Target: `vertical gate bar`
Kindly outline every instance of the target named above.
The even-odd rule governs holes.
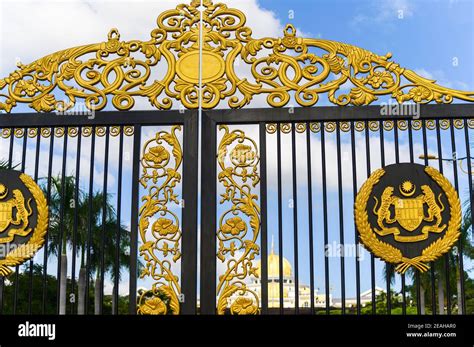
[[[461,314],[465,314],[464,285],[464,277],[463,254],[463,250],[462,237],[458,241],[458,268],[460,275],[460,289],[461,293],[456,294],[461,296],[461,307],[457,310],[461,309]],[[451,142],[452,152],[455,156],[455,160],[453,163],[454,179],[455,189],[459,194],[458,171],[457,164],[458,158],[457,154],[453,119],[450,119],[450,126]]]
[[[65,189],[66,181],[66,167],[67,159],[68,137],[68,129],[66,126],[64,131],[63,152],[62,160],[61,179],[60,205],[59,218],[59,238],[57,254],[58,259],[57,276],[57,306],[56,310],[58,315],[60,313],[61,297],[60,298],[61,288],[61,274],[63,247],[64,227],[65,201],[66,187]],[[67,267],[66,270],[66,282],[65,284],[67,289]]]
[[[206,153],[206,157],[210,159],[202,164],[201,187],[202,191],[201,196],[201,259],[200,308],[201,314],[212,315],[216,314],[216,219],[217,203],[216,194],[217,186],[216,182],[217,156],[223,153],[217,153],[217,133],[216,122],[203,112],[202,121],[202,153]]]
[[[447,314],[450,315],[451,313],[451,295],[449,279],[450,277],[450,267],[449,269],[450,263],[449,254],[444,254],[444,260],[445,270],[444,268],[445,276],[446,291],[447,307]],[[443,156],[441,140],[441,136],[439,119],[436,119],[436,131],[438,156],[438,160],[439,170],[442,175],[443,173],[443,159],[442,161]]]
[[[99,314],[102,315],[103,313],[104,286],[105,278],[105,236],[108,231],[107,225],[108,185],[109,154],[110,136],[110,128],[106,126],[105,131],[104,168],[103,185],[103,189],[102,224],[102,230],[100,240],[100,281],[99,304]]]
[[[466,149],[467,165],[469,185],[468,190],[469,188],[469,198],[470,206],[471,220],[474,215],[474,204],[473,206],[474,200],[472,182],[472,176],[471,155],[469,137],[469,133],[468,120],[464,118],[464,130]],[[460,288],[462,289],[462,293],[463,313],[467,312],[466,311],[465,303],[466,299],[465,296],[464,285]],[[471,231],[472,233],[472,228]]]
[[[432,314],[436,316],[436,297],[435,280],[435,276],[434,267],[435,263],[433,262],[434,261],[430,262],[430,270],[431,290],[432,310]],[[426,126],[426,122],[423,118],[422,123],[422,135],[423,147],[424,161],[424,165],[427,166],[429,165],[428,160],[428,150],[427,141]]]
[[[370,142],[370,135],[369,122],[365,120],[365,135],[366,155],[367,177],[368,179],[371,173]],[[375,294],[375,259],[373,253],[371,253],[371,264],[370,262],[371,268],[371,292],[372,314],[376,314],[376,310],[375,303],[376,299]]]
[[[346,309],[345,280],[345,265],[344,242],[344,229],[343,206],[342,178],[341,146],[340,129],[340,122],[337,122],[336,133],[337,157],[338,186],[338,194],[339,212],[339,216],[340,246],[343,251],[342,252],[340,263],[341,277],[341,298],[342,314],[344,315],[346,313]]]
[[[387,300],[386,305],[387,303],[387,314],[390,315],[391,313],[391,285],[392,267],[390,263],[386,262],[385,261],[386,279]],[[381,166],[383,169],[386,165],[385,160],[385,152],[384,127],[384,123],[383,121],[379,121],[379,132],[380,140],[381,162]]]
[[[398,125],[398,121],[394,121],[394,128],[393,126],[394,133],[395,155],[395,162],[397,165],[400,161],[399,148],[399,142]],[[405,274],[401,274],[401,281],[402,303],[402,314],[406,316],[406,291]]]
[[[198,117],[195,111],[185,117],[183,136],[184,155],[183,170],[183,189],[184,209],[182,215],[182,225],[183,229],[182,244],[181,276],[182,286],[182,291],[185,300],[182,304],[182,314],[196,314],[197,304],[197,254],[198,248],[197,239],[198,235],[197,231],[198,179],[198,162],[199,158],[198,147]]]
[[[260,121],[259,126],[260,161],[260,176],[261,218],[261,300],[262,314],[268,314],[268,238],[267,207],[267,164],[266,129],[266,124]]]
[[[113,299],[115,303],[113,312],[111,313],[114,315],[118,315],[119,293],[119,288],[120,258],[121,236],[122,228],[121,224],[122,208],[122,184],[123,156],[124,140],[123,133],[125,129],[122,125],[119,129],[119,140],[118,163],[117,193],[117,210],[116,215],[117,222],[115,240],[115,248],[114,271],[114,284]]]
[[[14,289],[13,306],[13,314],[16,314],[19,290],[19,276],[20,266],[16,264],[15,269]],[[26,154],[27,148],[28,132],[28,128],[24,128],[23,140],[22,149],[21,170],[22,173],[25,173],[26,167]]]
[[[34,178],[35,182],[38,182],[39,162],[40,151],[40,147],[41,133],[40,128],[37,128],[36,140],[35,149],[35,159]],[[32,257],[29,262],[29,277],[28,300],[28,314],[30,315],[32,313],[32,309],[33,277],[33,270],[34,262]]]
[[[48,223],[48,231],[45,237],[45,243],[43,248],[44,252],[43,263],[43,282],[42,305],[42,314],[46,313],[47,287],[47,280],[48,278],[47,271],[48,260],[49,234],[51,218]],[[50,207],[51,197],[52,172],[54,149],[55,129],[53,126],[50,130],[50,137],[49,150],[48,165],[47,188],[47,197],[46,197],[48,205]],[[51,208],[49,207],[49,213],[51,213]]]
[[[9,151],[8,168],[11,169],[12,165],[12,157],[14,142],[14,129],[10,127],[10,132]],[[5,278],[2,276],[0,284],[0,314],[3,314],[4,302]]]
[[[76,151],[76,159],[74,189],[74,222],[72,240],[72,269],[71,288],[71,292],[75,296],[76,266],[77,244],[77,236],[79,216],[78,205],[79,207],[79,193],[80,169],[82,142],[82,127],[78,127],[78,135]],[[77,297],[76,295],[76,300],[71,301],[71,309],[70,313],[74,315]]]
[[[279,310],[280,314],[284,314],[283,288],[283,249],[282,212],[282,178],[281,147],[281,128],[282,124],[278,123],[277,132],[277,179],[278,201],[278,221],[279,259]]]
[[[94,183],[94,177],[95,155],[96,133],[96,126],[92,127],[91,142],[90,161],[89,182],[88,205],[88,232],[87,241],[86,274],[85,296],[84,303],[85,307],[84,312],[87,315],[89,311],[89,290],[90,284],[91,262],[92,234],[93,225],[92,215],[93,205]]]
[[[294,274],[295,296],[295,314],[299,314],[299,279],[298,256],[298,219],[297,190],[297,186],[296,153],[296,125],[294,122],[292,125],[292,164],[293,202],[293,216],[294,238],[294,262],[295,270]]]
[[[140,124],[134,124],[134,131],[133,150],[132,187],[131,212],[130,251],[130,268],[129,291],[129,314],[133,315],[137,315],[137,278],[138,272],[137,268],[138,256],[138,234],[139,190],[139,180],[141,160],[141,135],[142,129]]]
[[[313,228],[313,201],[312,182],[311,147],[311,133],[310,124],[308,121],[306,124],[306,138],[307,160],[307,173],[308,195],[308,222],[309,226],[308,230],[309,236],[309,251],[310,273],[310,298],[311,302],[310,306],[311,310],[311,314],[315,314],[314,299],[314,251]]]
[[[415,281],[417,297],[417,314],[421,314],[421,291],[420,272],[417,270],[415,270]],[[408,128],[409,147],[410,163],[414,163],[414,159],[413,140],[412,125],[411,120],[407,120]]]
[[[328,246],[328,226],[327,203],[327,196],[326,173],[326,158],[325,135],[325,123],[321,121],[320,125],[321,137],[321,146],[322,184],[323,206],[323,221],[324,243],[324,255],[325,277],[325,302],[326,300],[325,308],[326,314],[330,314],[330,309],[329,305],[330,297],[329,270],[329,261],[326,250]]]
[[[356,247],[355,267],[356,269],[356,296],[357,314],[360,315],[361,313],[360,290],[360,271],[359,248],[360,246],[358,232],[356,227],[354,225],[354,240]],[[354,204],[358,192],[357,187],[357,167],[356,154],[355,131],[355,122],[351,120],[351,154],[352,164],[353,186],[353,194]]]

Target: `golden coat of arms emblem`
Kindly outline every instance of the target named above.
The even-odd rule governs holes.
[[[48,224],[48,211],[47,202],[42,191],[30,176],[13,170],[0,170],[0,276],[7,276],[12,272],[10,268],[21,264],[32,257],[41,248],[44,243]]]
[[[403,273],[412,266],[423,272],[430,268],[427,264],[450,250],[459,237],[459,230],[461,222],[461,207],[457,192],[451,184],[439,171],[432,167],[409,163],[391,165],[375,171],[364,184],[357,195],[355,203],[355,222],[362,243],[376,256],[388,262],[397,264],[396,271]]]

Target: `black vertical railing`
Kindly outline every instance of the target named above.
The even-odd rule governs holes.
[[[356,288],[356,311],[359,316],[361,313],[361,305],[360,292],[361,294],[360,285],[360,260],[359,255],[360,248],[358,232],[354,226],[354,243],[356,246],[355,267],[356,273],[355,272]],[[357,162],[356,153],[355,130],[355,123],[353,120],[350,125],[351,127],[351,134],[350,132],[351,140],[351,157],[352,163],[353,197],[353,201],[355,202],[358,190],[357,181]]]
[[[372,314],[376,314],[376,304],[375,281],[375,257],[371,252],[370,259],[370,265],[371,273],[370,271],[371,283],[371,296],[372,310]],[[369,178],[371,173],[371,158],[370,139],[370,135],[369,122],[365,120],[365,137],[366,159],[366,166],[367,178]]]
[[[41,134],[41,129],[36,127],[36,140],[35,147],[34,170],[34,178],[35,182],[38,182],[40,156]],[[29,276],[28,299],[28,306],[27,313],[30,314],[32,313],[33,287],[33,275],[34,263],[33,259],[30,259],[29,264]]]
[[[121,243],[122,223],[122,200],[123,162],[124,136],[124,127],[120,127],[119,141],[117,185],[116,216],[115,248],[114,263],[114,267],[113,271],[114,275],[113,281],[114,281],[113,293],[112,293],[114,304],[115,302],[114,308],[112,312],[113,315],[118,315],[119,311],[119,292],[120,262],[120,255],[122,250],[120,248]]]
[[[463,239],[461,236],[457,243],[458,250],[457,259],[458,264],[457,275],[456,281],[459,282],[460,291],[457,292],[457,296],[461,298],[461,307],[458,307],[458,312],[465,313],[465,303],[464,280],[464,273],[463,250]],[[456,146],[456,141],[454,123],[453,119],[450,119],[449,122],[451,141],[451,147],[454,161],[453,162],[454,186],[455,190],[460,194],[459,190],[458,167],[457,165],[458,161],[458,156]]]
[[[284,298],[283,275],[283,224],[282,217],[283,213],[282,204],[282,175],[281,142],[281,124],[278,124],[277,131],[277,180],[278,202],[278,236],[279,262],[278,266],[279,272],[279,306],[280,314],[283,314],[284,310]]]
[[[87,239],[86,243],[87,247],[86,254],[86,271],[85,294],[85,300],[84,298],[85,308],[84,313],[87,314],[89,313],[89,299],[90,295],[89,293],[92,261],[91,258],[93,243],[93,227],[94,229],[93,211],[94,180],[95,157],[96,149],[96,127],[93,127],[91,136],[90,159],[89,183],[88,202],[88,226]]]
[[[421,305],[422,307],[421,298],[421,291],[425,289],[423,288],[422,288],[420,272],[418,270],[414,270],[415,272],[415,276],[416,296],[417,310],[417,314],[421,314],[422,310]],[[408,139],[409,149],[410,163],[414,163],[414,157],[413,138],[412,125],[411,121],[407,121],[408,131]],[[424,306],[423,309],[424,311]]]
[[[450,315],[451,313],[451,296],[450,283],[449,279],[450,277],[450,273],[449,262],[450,264],[449,254],[444,255],[444,262],[445,270],[444,268],[445,278],[446,293],[447,309],[447,314]],[[443,174],[443,154],[441,138],[440,122],[437,118],[436,123],[437,150],[438,160],[438,165],[440,173]],[[442,279],[437,279],[440,280]]]
[[[74,195],[73,199],[74,203],[73,222],[72,240],[72,244],[71,285],[71,293],[73,294],[74,300],[71,301],[70,311],[71,315],[75,313],[76,303],[78,298],[75,294],[76,282],[76,264],[77,246],[79,219],[79,214],[80,174],[81,166],[82,140],[82,127],[79,127],[78,130],[76,149],[75,177],[74,184]]]
[[[197,264],[198,251],[197,214],[198,212],[196,208],[198,201],[198,164],[199,154],[197,150],[198,146],[198,120],[196,111],[185,115],[184,131],[183,136],[184,149],[183,176],[183,190],[184,208],[182,216],[183,235],[182,238],[182,258],[181,262],[182,266],[181,276],[182,286],[182,293],[184,296],[184,301],[182,304],[182,314],[196,314],[197,310],[197,273],[198,269]]]
[[[267,198],[267,152],[266,129],[266,124],[262,121],[259,125],[260,162],[260,193],[261,223],[261,306],[262,314],[268,314],[268,243]]]
[[[313,185],[312,176],[312,165],[311,142],[311,131],[310,124],[308,121],[306,124],[306,134],[307,164],[307,174],[308,196],[308,213],[309,253],[309,260],[310,282],[310,304],[311,314],[315,314],[314,291],[315,288],[314,283],[315,282],[314,275],[314,249],[313,226],[313,194],[312,183]]]
[[[135,124],[134,127],[133,150],[133,154],[132,158],[133,162],[131,185],[132,183],[131,216],[130,245],[130,269],[129,292],[129,315],[136,315],[137,311],[137,284],[138,268],[137,264],[138,260],[138,229],[139,207],[139,180],[141,160],[141,140],[142,128],[140,124]]]
[[[105,241],[106,235],[110,231],[107,229],[108,223],[108,207],[109,203],[108,198],[108,181],[109,159],[110,132],[108,127],[106,127],[105,137],[104,160],[103,187],[102,192],[103,196],[102,217],[102,227],[100,239],[100,281],[99,304],[99,314],[103,314],[104,293],[105,273],[105,246],[106,248]]]
[[[66,203],[66,170],[67,160],[68,138],[68,130],[67,126],[64,130],[63,150],[62,157],[61,180],[59,187],[57,181],[56,184],[56,193],[60,194],[59,217],[59,236],[57,244],[57,310],[56,310],[58,314],[61,313],[60,310],[61,305],[65,305],[65,302],[61,302],[61,300],[66,300],[66,297],[62,298],[60,294],[64,291],[61,290],[61,285],[63,285],[67,288],[67,266],[66,269],[66,276],[65,281],[66,283],[62,283],[62,275],[61,277],[63,261],[62,256],[65,255],[66,250],[63,247],[63,242],[66,243],[64,232],[65,207]],[[58,187],[61,191],[57,191]]]
[[[329,261],[328,254],[326,251],[329,245],[328,226],[327,196],[326,171],[326,152],[325,129],[325,123],[320,123],[321,145],[321,160],[322,182],[322,197],[323,219],[324,251],[325,287],[325,306],[326,314],[330,314],[330,288],[329,265]]]
[[[297,124],[293,123],[291,128],[292,150],[292,180],[293,202],[292,206],[293,212],[293,227],[294,261],[294,277],[295,299],[295,314],[299,314],[299,280],[298,247],[298,198],[297,191],[298,187],[297,178],[297,170],[296,166],[297,161],[296,152],[296,125]]]
[[[217,155],[223,155],[217,152],[216,122],[209,117],[203,114],[202,125],[202,138],[207,140],[202,142],[202,152],[206,157],[210,158],[205,165],[202,165],[201,174],[202,181],[201,186],[201,259],[200,310],[201,314],[212,315],[216,313],[216,232],[216,205],[217,201],[216,194],[216,185]]]
[[[437,314],[436,313],[436,298],[435,275],[435,264],[434,262],[430,262],[430,272],[431,290],[432,312],[433,315]],[[428,148],[427,141],[426,124],[425,120],[422,120],[422,135],[423,151],[424,165],[427,166],[429,165],[428,160]]]
[[[343,192],[342,183],[343,185],[342,176],[341,139],[341,123],[337,123],[336,135],[337,157],[337,164],[338,186],[338,195],[339,213],[338,211],[339,219],[339,236],[340,248],[342,249],[340,261],[341,290],[341,310],[342,314],[346,314],[346,303],[345,268],[344,239],[344,215]]]
[[[48,230],[43,248],[43,282],[42,305],[42,314],[46,314],[46,307],[48,292],[47,293],[48,285],[48,263],[49,243],[50,235],[49,231],[51,226],[51,220],[50,218]],[[49,129],[50,133],[49,151],[48,162],[48,173],[47,180],[46,197],[48,205],[51,206],[51,199],[52,177],[53,163],[55,136],[55,128],[53,127]],[[52,212],[50,206],[49,210],[50,216]]]
[[[469,129],[468,122],[465,118],[463,122],[464,130],[464,135],[466,150],[467,177],[468,182],[469,200],[469,210],[471,218],[471,222],[474,215],[474,201],[472,181],[471,150],[470,148],[471,144],[469,140]],[[463,309],[463,313],[467,313],[466,308],[466,295],[464,285],[461,287],[462,291]],[[471,228],[471,235],[473,235],[473,228]],[[464,274],[463,272],[462,282],[464,282]],[[467,239],[470,236],[466,235]],[[466,229],[466,233],[468,232]]]
[[[15,271],[13,284],[14,288],[13,297],[13,314],[17,313],[18,298],[19,292],[19,287],[20,283],[19,278],[20,267],[21,266],[17,265],[15,267]],[[26,167],[26,156],[27,150],[28,132],[28,128],[23,128],[22,144],[21,165],[21,169],[20,169],[22,173],[25,173]]]
[[[399,140],[398,125],[398,121],[394,121],[393,134],[394,138],[395,154],[395,163],[398,164],[400,163],[400,155]],[[401,284],[402,306],[402,314],[405,315],[406,313],[407,302],[406,301],[406,282],[405,275],[404,273],[400,275],[401,279]]]

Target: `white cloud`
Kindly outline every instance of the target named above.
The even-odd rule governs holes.
[[[419,68],[414,70],[414,72],[423,77],[428,79],[435,80],[438,84],[448,88],[460,90],[465,90],[465,91],[474,89],[469,84],[461,81],[455,80],[451,80],[447,77],[446,73],[442,70],[437,70],[429,71],[423,68]]]
[[[351,24],[356,27],[360,25],[368,25],[376,23],[379,24],[391,24],[393,21],[408,18],[413,16],[415,11],[415,5],[409,0],[376,0],[378,1],[373,1],[370,7],[371,11],[357,14],[353,17]]]

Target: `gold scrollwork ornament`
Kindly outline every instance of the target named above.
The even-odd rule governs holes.
[[[154,137],[144,142],[141,162],[142,172],[140,183],[147,193],[142,198],[142,204],[139,210],[139,234],[142,245],[139,250],[141,259],[145,262],[140,277],[141,279],[150,278],[153,282],[151,290],[141,290],[138,295],[137,314],[152,315],[179,314],[180,310],[179,296],[181,292],[179,277],[173,272],[176,264],[181,257],[181,236],[180,217],[171,209],[172,204],[180,205],[179,197],[175,188],[181,181],[180,169],[183,157],[182,149],[177,134],[181,130],[181,126],[173,126],[170,131],[163,130],[156,133]]]
[[[202,55],[202,108],[211,109],[226,101],[229,108],[240,108],[250,104],[256,95],[265,95],[267,104],[273,107],[284,107],[293,98],[299,106],[315,106],[324,94],[331,103],[340,106],[352,105],[356,106],[369,105],[383,96],[391,97],[399,103],[410,101],[417,103],[450,103],[455,99],[474,102],[474,92],[456,90],[437,85],[436,81],[425,78],[391,60],[392,54],[380,55],[356,46],[335,41],[297,36],[295,26],[287,25],[281,37],[253,38],[251,28],[247,27],[245,14],[222,3],[214,3],[210,0],[201,1],[193,0],[189,5],[183,4],[160,14],[148,40],[121,41],[118,29],[111,29],[106,41],[62,50],[45,56],[29,64],[18,63],[18,68],[0,81],[0,109],[9,112],[20,103],[25,103],[38,112],[67,111],[80,101],[90,110],[103,110],[109,102],[118,110],[130,110],[135,104],[135,98],[146,98],[155,109],[170,109],[174,102],[190,109],[199,107],[199,56]],[[161,79],[155,79],[154,68],[166,71]],[[246,75],[236,68],[243,64],[248,67]],[[204,24],[202,28],[202,45],[200,38],[201,13]]]
[[[224,189],[220,203],[226,210],[219,216],[219,227],[217,231],[218,247],[216,258],[225,265],[224,273],[220,276],[216,291],[218,296],[217,309],[217,314],[223,314],[227,312],[240,315],[259,314],[259,294],[247,286],[245,280],[250,276],[257,276],[257,269],[252,260],[259,254],[260,248],[257,243],[260,230],[260,207],[257,202],[258,197],[254,189],[260,181],[260,176],[258,170],[259,160],[257,144],[254,140],[246,136],[245,132],[241,130],[230,130],[228,126],[222,124],[218,129],[224,132],[218,148],[219,181]],[[228,156],[231,160],[226,160]]]

